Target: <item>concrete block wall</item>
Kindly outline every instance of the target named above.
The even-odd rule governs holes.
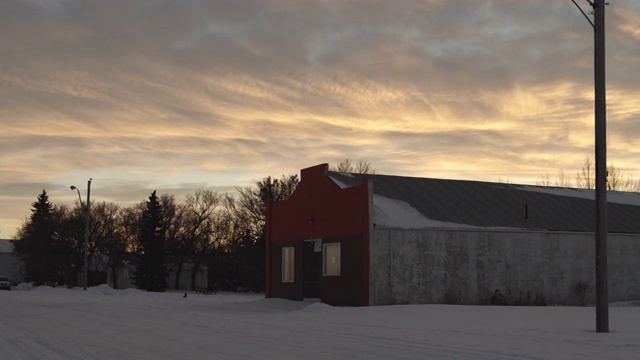
[[[413,230],[376,228],[372,233],[370,245],[370,301],[371,305],[432,303],[483,304],[500,302],[510,304],[580,304],[593,302],[595,289],[595,235],[587,233],[515,231],[505,230]],[[640,236],[610,234],[608,238],[609,246],[609,301],[640,300]]]

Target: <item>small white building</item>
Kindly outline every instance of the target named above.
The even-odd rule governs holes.
[[[24,263],[14,251],[14,245],[10,240],[4,239],[0,239],[0,276],[6,276],[14,283],[20,283],[24,281]]]
[[[103,260],[104,265],[103,267],[106,274],[106,283],[115,288],[121,289],[136,288],[134,277],[135,272],[139,263],[138,257],[134,254],[121,254],[116,262],[115,269],[106,256]],[[176,289],[176,279],[177,273],[175,264],[168,260],[165,266],[168,270],[167,280],[168,290],[190,290],[192,286],[193,263],[188,261],[183,264],[180,274],[179,287]],[[197,270],[195,277],[195,289],[208,288],[208,268],[204,265],[200,265]]]

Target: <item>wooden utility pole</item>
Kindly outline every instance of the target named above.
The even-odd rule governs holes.
[[[609,333],[608,299],[607,228],[607,181],[606,158],[606,92],[605,69],[605,6],[609,4],[603,0],[586,0],[593,8],[594,21],[585,13],[575,0],[571,0],[594,29],[594,77],[595,99],[595,147],[596,169],[596,226],[595,249],[596,295],[596,332]]]
[[[596,331],[600,333],[609,333],[608,298],[607,227],[607,184],[606,155],[606,92],[605,69],[605,5],[605,0],[594,0],[592,4],[594,11],[594,65],[595,97],[595,137],[596,179],[596,246],[595,251],[596,257],[595,261],[596,277]]]

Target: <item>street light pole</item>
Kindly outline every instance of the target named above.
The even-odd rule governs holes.
[[[70,190],[76,190],[78,194],[79,201],[84,213],[85,219],[84,237],[83,246],[83,277],[82,281],[84,290],[88,289],[87,288],[88,268],[88,255],[89,233],[90,211],[90,190],[92,179],[93,178],[89,178],[87,185],[87,189],[86,206],[83,204],[81,196],[80,191],[76,186],[70,186]]]
[[[84,265],[83,266],[83,289],[85,290],[87,289],[88,275],[88,255],[89,233],[90,211],[90,189],[92,180],[91,177],[88,181],[87,186],[86,209],[85,227],[84,234],[83,260]]]

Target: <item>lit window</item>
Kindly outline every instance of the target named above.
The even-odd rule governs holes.
[[[282,282],[294,282],[295,264],[294,260],[295,260],[295,247],[282,247]]]
[[[323,244],[323,276],[339,276],[341,271],[341,248],[340,243],[332,243],[328,244]]]

